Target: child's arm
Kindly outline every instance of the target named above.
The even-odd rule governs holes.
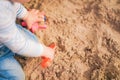
[[[19,54],[20,55],[31,57],[35,57],[42,56],[48,57],[52,59],[53,59],[54,53],[54,51],[50,48],[43,45],[39,43],[29,39],[30,38],[26,38],[20,31],[19,32],[15,23],[15,14],[13,14],[14,10],[11,8],[7,8],[4,6],[0,5],[1,9],[0,7],[0,43],[3,43],[5,45],[15,53]]]
[[[15,2],[14,5],[15,10],[17,14],[17,18],[22,19],[24,19],[22,18],[26,16],[24,15],[26,15],[28,11],[27,10],[22,4]]]

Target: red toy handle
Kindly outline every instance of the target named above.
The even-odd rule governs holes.
[[[41,64],[40,64],[42,68],[45,68],[49,66],[51,62],[50,58],[49,58],[42,56],[42,60]],[[55,48],[55,43],[52,43],[49,47],[53,49]]]

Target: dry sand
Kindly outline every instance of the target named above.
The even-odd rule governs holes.
[[[41,60],[40,58],[30,58],[20,59],[20,61],[26,74],[26,80],[120,80],[120,0],[33,0],[29,3],[24,5],[28,8],[34,8],[45,12],[47,17],[47,24],[48,26],[46,30],[41,30],[36,32],[36,35],[39,37],[40,41],[47,45],[48,45],[52,42],[56,42],[55,57],[53,63],[51,66],[45,69],[42,69],[39,64]]]

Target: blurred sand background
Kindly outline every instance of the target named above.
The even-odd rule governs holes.
[[[45,69],[42,69],[39,64],[41,60],[40,58],[31,58],[19,59],[20,63],[21,63],[26,74],[26,80],[120,80],[120,0],[33,0],[27,4],[23,4],[29,9],[34,8],[45,12],[47,19],[47,25],[48,25],[47,29],[37,31],[35,34],[39,37],[40,41],[46,45],[48,45],[53,42],[55,42],[56,43],[55,56],[53,63],[51,66]]]

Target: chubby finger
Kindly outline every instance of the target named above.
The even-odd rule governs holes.
[[[37,17],[36,21],[39,22],[43,21],[44,23],[44,18],[42,17]]]
[[[43,15],[39,13],[38,16],[38,17],[43,18],[44,18],[44,15]]]
[[[35,12],[35,14],[39,14],[39,10],[35,10],[34,14]]]
[[[46,24],[42,25],[39,24],[38,29],[46,29],[47,27],[47,25]]]

